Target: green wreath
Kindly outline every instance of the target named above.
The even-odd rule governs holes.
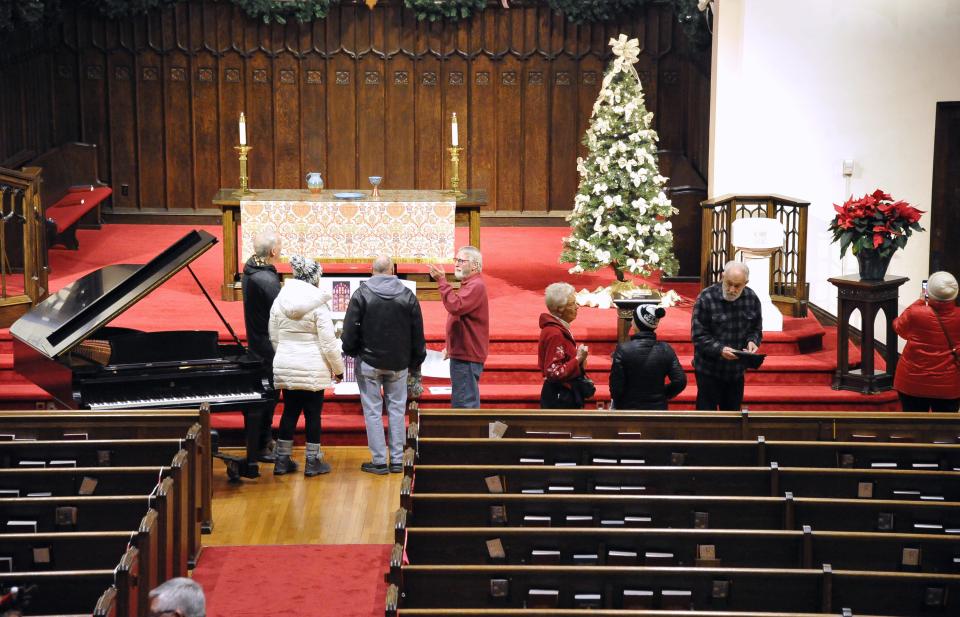
[[[413,11],[419,21],[427,20],[433,22],[445,19],[456,21],[468,19],[474,13],[486,9],[486,0],[444,0],[439,2],[435,0],[404,0],[405,6]]]

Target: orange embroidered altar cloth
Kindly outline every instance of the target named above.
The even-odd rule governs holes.
[[[263,229],[274,228],[282,239],[282,253],[285,257],[298,254],[324,261],[349,262],[366,262],[382,254],[390,255],[398,262],[434,263],[451,261],[455,250],[455,220],[456,204],[453,197],[437,191],[411,190],[381,190],[379,199],[372,199],[369,191],[362,191],[362,196],[356,199],[339,199],[334,194],[353,191],[327,190],[315,195],[297,189],[269,191],[269,199],[263,199],[257,194],[241,199],[241,255],[253,255],[253,239]]]

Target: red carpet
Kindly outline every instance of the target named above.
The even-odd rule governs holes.
[[[266,615],[290,617],[383,617],[386,587],[383,579],[391,545],[360,544],[356,545],[312,545],[213,547],[204,548],[192,577],[204,587],[207,600],[207,617],[259,617]]]
[[[562,237],[569,231],[565,228],[483,228],[484,275],[490,297],[491,323],[491,355],[481,382],[481,398],[485,407],[537,407],[540,381],[535,358],[539,314],[544,310],[542,292],[549,283],[562,280],[591,290],[612,280],[609,272],[569,276],[566,265],[557,263]],[[897,405],[893,392],[872,396],[831,390],[830,384],[836,364],[836,336],[811,318],[785,320],[783,333],[766,333],[762,350],[769,354],[762,370],[748,373],[745,405],[754,410],[850,409],[855,410],[895,409]],[[79,231],[80,251],[51,250],[51,288],[56,289],[97,268],[113,263],[144,263],[194,227],[176,226],[106,225],[99,231]],[[180,273],[115,321],[119,325],[149,330],[187,328],[220,330],[223,337],[228,335],[186,271]],[[610,354],[616,343],[616,316],[613,310],[582,308],[573,326],[575,337],[592,348],[588,368],[598,385],[597,400],[609,401],[606,385]],[[334,397],[328,393],[323,419],[325,444],[365,443],[358,397]],[[671,405],[677,409],[691,409],[697,392],[691,369],[690,306],[672,308],[661,322],[657,335],[674,346],[690,378],[690,385]],[[9,332],[0,329],[0,407],[21,408],[49,400],[47,395],[12,372]],[[241,303],[218,301],[222,270],[222,248],[217,244],[191,266],[239,336],[245,338]],[[422,302],[428,347],[442,349],[445,312],[440,302]],[[239,414],[221,413],[213,417],[216,428],[239,429],[243,423]],[[425,393],[424,404],[430,406],[449,406],[449,396]],[[681,295],[692,299],[698,290],[695,284],[673,286]],[[820,351],[800,354],[799,341],[823,345]],[[205,225],[204,229],[219,237],[220,227]],[[466,228],[459,228],[458,243],[466,242]],[[859,361],[858,351],[851,348],[851,361]],[[403,266],[400,270],[426,269],[426,266]]]

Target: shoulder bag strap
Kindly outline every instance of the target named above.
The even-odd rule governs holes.
[[[947,330],[944,325],[940,316],[931,305],[930,309],[933,313],[939,324],[948,344],[951,353],[955,362],[960,367],[960,356],[949,335]]]

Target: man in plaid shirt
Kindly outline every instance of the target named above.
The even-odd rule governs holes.
[[[746,286],[749,279],[749,269],[741,262],[731,261],[725,265],[721,282],[701,291],[693,309],[692,334],[695,350],[693,361],[698,391],[696,405],[696,410],[740,410],[744,391],[744,367],[734,352],[738,350],[756,352],[762,340],[762,314],[760,302],[755,292]]]

